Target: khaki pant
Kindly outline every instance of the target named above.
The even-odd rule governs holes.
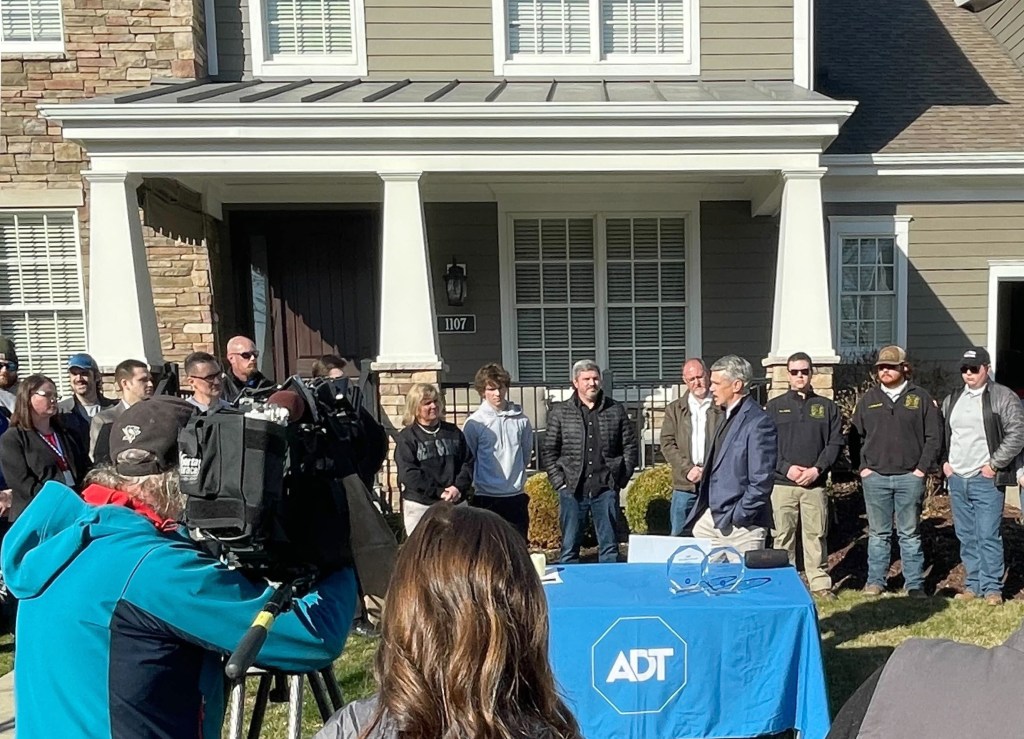
[[[761,527],[744,528],[737,526],[731,526],[723,530],[716,529],[710,509],[707,509],[694,525],[693,534],[695,538],[706,539],[712,542],[713,546],[728,546],[732,547],[742,554],[752,550],[764,549],[767,532],[765,528]]]
[[[810,591],[815,591],[831,589],[832,581],[826,570],[828,557],[826,539],[828,524],[828,511],[827,498],[824,487],[809,489],[791,485],[776,484],[773,489],[772,500],[775,527],[772,531],[775,548],[786,549],[790,563],[796,566],[796,536],[798,524],[802,531],[801,541],[803,550],[804,567]]]

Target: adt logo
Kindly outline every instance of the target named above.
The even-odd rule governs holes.
[[[592,686],[620,714],[658,713],[666,708],[679,694],[687,681],[687,643],[660,617],[622,617],[614,622],[592,646]]]

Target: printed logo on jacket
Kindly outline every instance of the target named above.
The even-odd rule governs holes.
[[[592,647],[592,686],[618,713],[623,715],[660,713],[676,700],[687,681],[688,644],[662,618],[654,616],[620,617],[599,637]]]

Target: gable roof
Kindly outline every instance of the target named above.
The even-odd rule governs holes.
[[[817,0],[815,12],[816,90],[834,98],[859,100],[858,108],[828,150],[827,154],[992,151],[1024,151],[1024,75],[977,15],[956,7],[952,0]]]

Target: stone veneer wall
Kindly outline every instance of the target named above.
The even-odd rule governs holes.
[[[121,93],[148,85],[153,78],[192,79],[206,74],[205,32],[202,0],[63,0],[64,53],[6,55],[0,64],[0,194],[0,207],[43,207],[53,203],[53,190],[77,191],[84,276],[88,286],[89,219],[87,186],[80,173],[89,168],[88,158],[77,144],[63,139],[59,123],[41,118],[35,106],[41,103],[67,103],[96,96]],[[211,350],[214,342],[208,247],[212,240],[191,243],[164,236],[147,226],[144,230],[165,359],[180,360],[191,350]],[[217,234],[216,224],[212,221],[205,230],[208,235]]]

